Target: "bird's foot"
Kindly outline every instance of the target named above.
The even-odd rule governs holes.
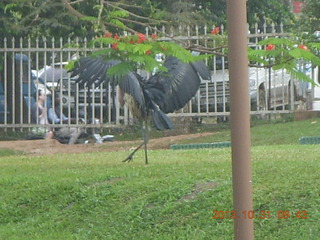
[[[123,162],[128,162],[133,161],[133,156],[131,153],[127,158],[122,161]]]
[[[127,158],[122,161],[123,162],[128,162],[133,161],[133,157],[136,152],[137,151],[145,144],[143,143],[139,145]]]

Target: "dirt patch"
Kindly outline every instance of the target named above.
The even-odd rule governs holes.
[[[195,200],[198,196],[200,193],[205,192],[209,190],[211,190],[217,187],[218,185],[218,183],[216,182],[206,182],[202,183],[197,183],[195,186],[193,191],[189,194],[182,197],[179,201],[184,201]]]
[[[0,148],[4,149],[3,148],[15,150],[22,151],[29,155],[47,155],[61,153],[75,153],[92,152],[115,151],[128,150],[136,147],[140,144],[142,140],[132,141],[119,141],[105,142],[101,144],[87,143],[89,144],[77,144],[73,145],[63,144],[54,139],[48,140],[30,140],[8,141],[0,141]],[[200,138],[204,136],[212,135],[214,133],[199,133],[195,134],[191,134],[171,136],[153,139],[150,139],[148,146],[149,149],[169,149],[171,144],[176,144],[183,139],[193,139]]]

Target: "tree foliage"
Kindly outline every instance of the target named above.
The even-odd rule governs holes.
[[[124,36],[114,35],[108,32],[108,33],[101,37],[97,38],[92,41],[92,45],[106,46],[93,52],[91,56],[103,58],[105,61],[112,60],[119,60],[120,63],[108,70],[108,74],[111,76],[122,76],[131,71],[134,71],[138,69],[148,71],[146,72],[151,72],[155,69],[166,71],[161,62],[157,61],[156,54],[163,57],[168,56],[173,56],[184,62],[202,60],[210,56],[206,55],[195,56],[178,44],[171,42],[158,41],[155,33],[149,39],[143,34],[139,34]],[[78,60],[73,60],[68,66],[69,70],[73,69],[74,63]]]
[[[320,11],[319,13],[320,5],[320,1],[318,0],[305,0],[303,6],[302,13],[298,18],[298,22],[296,30],[299,32],[306,32],[313,33],[320,30],[319,26],[320,24]]]
[[[296,40],[287,39],[283,38],[269,38],[259,42],[260,49],[253,50],[249,48],[248,54],[249,58],[254,64],[253,66],[262,67],[272,68],[275,70],[280,69],[284,69],[295,79],[306,81],[314,85],[314,81],[307,75],[300,71],[299,66],[300,62],[312,64],[314,66],[320,66],[320,58],[316,54],[320,49],[320,43],[311,42],[304,44]]]
[[[222,24],[226,25],[226,0],[208,1],[200,0],[196,1],[192,0],[181,0],[177,1],[133,0],[110,1],[98,0],[58,0],[54,1],[46,0],[3,0],[0,4],[0,23],[2,36],[32,36],[45,35],[62,37],[66,36],[91,37],[100,32],[108,30],[113,31],[121,29],[126,26],[127,31],[136,32],[144,32],[146,27],[160,27],[164,25],[172,27],[176,27],[179,25],[214,25],[219,26]],[[252,0],[248,2],[248,20],[249,24],[258,22],[260,23],[273,21],[276,25],[286,20],[289,24],[292,20],[292,16],[287,5],[280,1],[272,0],[268,1]]]
[[[65,37],[74,36],[91,38],[104,35],[108,32],[126,34],[132,34],[132,39],[138,36],[139,32],[144,32],[147,27],[152,33],[156,33],[156,29],[163,25],[174,27],[181,25],[205,24],[218,26],[226,23],[226,0],[209,1],[199,0],[160,1],[150,0],[113,1],[97,0],[61,0],[57,1],[43,0],[5,0],[0,3],[0,31],[2,37],[12,36],[17,37],[29,36],[33,37],[38,36]],[[187,51],[178,44],[168,43],[160,43],[156,41],[146,41],[142,43],[133,45],[120,37],[120,42],[114,38],[107,37],[96,40],[106,44],[117,45],[117,51],[113,48],[107,48],[99,53],[105,57],[116,57],[125,59],[128,64],[127,68],[142,67],[148,70],[152,69],[157,65],[147,53],[149,51],[153,54],[164,52],[179,57],[180,54],[186,54]],[[319,47],[308,41],[308,52],[293,46],[301,44],[301,38],[294,42],[283,42],[279,43],[277,39],[268,39],[268,44],[276,45],[276,50],[266,52],[266,50],[249,50],[249,56],[251,61],[269,68],[271,63],[265,59],[273,59],[272,68],[284,68],[289,72],[297,77],[302,78],[295,68],[297,60],[302,59],[320,65],[316,56]],[[283,1],[272,0],[268,1],[252,0],[247,2],[249,24],[256,23],[260,24],[271,23],[279,24],[285,20],[284,24],[292,24],[294,19],[287,4]],[[201,46],[183,46],[190,50],[196,50],[201,52],[217,54],[226,56],[226,34],[221,34],[217,36],[212,36],[220,46],[205,47]],[[319,18],[317,11],[320,0],[307,0],[308,4],[304,11],[310,10],[310,14],[305,16]],[[310,20],[310,26],[317,26],[318,20]],[[190,60],[189,55],[185,55],[181,59],[185,58]],[[267,44],[267,41],[260,44]]]
[[[37,0],[22,0],[6,1],[6,0],[2,3],[1,10],[4,16],[0,19],[3,26],[2,31],[2,36],[12,36],[16,37],[31,36],[58,36],[81,35],[85,32],[90,30],[91,26],[80,20],[75,16],[67,12],[64,3],[59,1]],[[89,14],[97,14],[97,11],[89,7],[93,0],[90,0],[83,3],[81,6]]]
[[[274,24],[278,25],[282,24],[287,25],[292,25],[294,22],[294,16],[292,12],[291,11],[289,4],[284,1],[273,0],[270,0],[266,1],[248,1],[247,9],[248,17],[247,15],[248,23],[251,25],[257,23],[260,25],[265,23],[268,24],[274,23]]]

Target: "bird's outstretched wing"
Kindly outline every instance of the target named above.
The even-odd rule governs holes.
[[[208,68],[203,61],[198,61],[194,62],[190,62],[190,63],[192,66],[194,70],[195,71],[200,75],[202,79],[207,80],[211,80],[211,73],[208,69]]]
[[[141,80],[139,75],[134,72],[130,72],[120,78],[109,77],[107,74],[108,69],[120,63],[120,61],[116,60],[110,60],[106,61],[100,57],[95,58],[89,57],[85,57],[75,62],[74,70],[73,68],[72,72],[71,77],[77,76],[77,82],[82,89],[85,85],[89,87],[93,84],[99,85],[103,82],[106,83],[113,82],[120,87],[123,92],[132,96],[138,104],[141,109],[143,115],[146,115],[144,95],[141,86],[140,82]]]
[[[167,113],[172,112],[181,108],[195,95],[199,88],[201,80],[201,78],[208,80],[211,79],[211,75],[204,62],[202,61],[186,63],[181,62],[177,58],[173,57],[168,57],[164,63],[164,66],[169,70],[166,72],[159,72],[152,76],[148,80],[145,84],[146,89],[153,100],[160,108],[163,112]]]
[[[96,85],[100,85],[103,82],[107,83],[113,80],[113,78],[108,77],[107,74],[108,69],[120,63],[120,61],[114,60],[105,61],[104,59],[98,57],[96,58],[89,57],[85,57],[75,62],[74,68],[72,71],[71,77],[78,76],[77,81],[80,85],[80,87],[82,87],[86,84],[87,86],[91,86],[94,82]]]
[[[166,72],[158,72],[146,81],[143,81],[141,76],[135,72],[131,72],[123,76],[119,79],[107,76],[108,69],[120,63],[120,61],[114,60],[105,61],[103,58],[97,58],[85,57],[76,62],[75,66],[72,72],[71,77],[78,76],[77,82],[81,85],[79,87],[90,86],[94,83],[97,85],[103,82],[108,83],[114,81],[115,84],[118,84],[122,91],[132,97],[135,101],[142,117],[147,116],[150,109],[153,120],[157,129],[168,129],[173,127],[169,119],[164,113],[172,112],[181,108],[195,95],[199,88],[201,79],[210,79],[211,75],[203,61],[196,62],[184,63],[173,57],[168,57],[163,65],[169,70]]]

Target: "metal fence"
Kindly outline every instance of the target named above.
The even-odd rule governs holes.
[[[86,55],[92,51],[87,39],[57,39],[50,38],[22,39],[3,39],[0,45],[0,58],[2,65],[0,69],[0,128],[25,128],[40,127],[40,122],[32,122],[31,107],[36,101],[39,89],[46,90],[47,96],[46,107],[50,107],[52,103],[52,95],[60,93],[62,102],[60,111],[74,121],[69,120],[60,126],[80,125],[84,127],[96,127],[98,122],[100,127],[107,127],[121,124],[128,125],[134,121],[128,110],[127,106],[121,107],[117,99],[117,87],[103,84],[87,89],[80,89],[76,82],[65,69],[65,64],[75,57]],[[287,113],[294,109],[295,101],[305,96],[306,84],[295,81],[283,71],[274,71],[263,69],[250,68],[250,88],[248,92],[250,99],[251,114],[263,114],[276,112]],[[230,108],[229,104],[230,100],[227,57],[222,56],[215,56],[207,61],[208,68],[212,71],[212,81],[202,81],[199,91],[191,101],[182,109],[174,113],[169,114],[170,117],[203,117],[207,116],[224,117],[229,115]],[[215,38],[209,37],[211,28],[205,27],[187,27],[176,29],[162,29],[163,35],[170,36],[161,38],[161,40],[178,40],[187,44],[194,44],[204,46],[215,46]],[[285,37],[289,34],[284,33],[282,26],[264,26],[260,28],[256,24],[248,34],[248,45],[256,48],[258,41],[268,37]],[[224,31],[223,25],[220,31]]]

